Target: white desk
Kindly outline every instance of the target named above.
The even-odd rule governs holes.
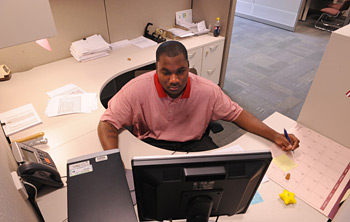
[[[14,73],[10,81],[0,83],[0,113],[32,102],[43,123],[13,135],[11,139],[20,138],[43,130],[50,143],[38,147],[50,153],[54,160],[61,175],[66,175],[66,165],[67,159],[102,150],[98,138],[96,128],[104,109],[100,103],[97,110],[89,114],[75,114],[49,118],[44,113],[48,99],[47,92],[69,83],[74,83],[88,92],[94,92],[98,94],[103,86],[110,80],[123,73],[155,62],[155,54],[156,46],[141,50],[133,46],[129,46],[112,53],[110,56],[85,63],[78,63],[72,58],[62,60],[35,68],[24,73]],[[259,191],[265,202],[250,207],[245,215],[238,215],[231,217],[222,217],[219,221],[275,221],[278,217],[282,221],[326,221],[327,218],[297,198],[297,204],[286,206],[278,196],[284,189],[273,182],[269,181],[261,186]],[[120,133],[119,145],[126,168],[131,168],[130,160],[132,156],[171,154],[168,151],[153,147],[142,142],[125,130]],[[38,203],[44,216],[47,221],[63,221],[67,216],[66,187],[39,198]],[[246,150],[252,149],[267,148],[271,142],[250,134],[246,134],[231,144],[239,144]],[[293,125],[294,121],[276,113],[264,121],[276,130],[280,131]],[[197,38],[193,38],[182,40],[186,47],[192,49],[221,40],[211,36],[205,35]]]

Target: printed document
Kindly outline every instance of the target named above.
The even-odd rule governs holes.
[[[0,119],[2,124],[4,124],[3,126],[6,136],[13,134],[22,130],[41,123],[42,122],[39,116],[31,103],[26,105],[22,106],[6,112],[0,114]]]

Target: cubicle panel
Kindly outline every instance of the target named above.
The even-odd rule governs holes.
[[[175,12],[191,8],[191,0],[175,0],[177,1],[169,0],[106,0],[106,5],[107,17],[111,40],[113,42],[128,39],[132,39],[140,36],[144,34],[145,27],[149,21],[153,26],[149,26],[150,34],[158,27],[166,28],[175,24]]]
[[[70,55],[69,49],[72,42],[97,33],[102,35],[109,42],[104,5],[104,0],[50,0],[50,5],[56,26],[57,34],[56,36],[48,39],[49,42],[53,51],[50,52],[40,47],[34,42],[24,44],[3,49],[0,50],[0,64],[6,64],[11,70],[13,72],[23,71],[28,70],[36,66],[48,63],[72,56]]]
[[[282,28],[289,30],[294,31],[296,26],[301,5],[303,0],[252,0],[254,1],[246,0],[237,0],[237,15],[267,24]]]
[[[350,148],[350,74],[349,76],[350,65],[348,56],[350,51],[350,24],[332,33],[330,40],[308,94],[305,102],[298,118],[298,122],[339,143],[349,148]]]
[[[294,28],[297,18],[298,14],[297,12],[299,11],[293,12],[282,10],[277,8],[273,8],[268,6],[260,5],[255,4],[252,12],[252,16],[257,18],[260,19],[266,20],[270,22],[277,23],[283,25],[292,30],[294,30]]]
[[[193,20],[196,22],[203,20],[207,21],[206,22],[207,26],[211,25],[211,32],[213,31],[213,27],[217,17],[220,17],[221,23],[221,30],[220,35],[225,37],[225,41],[220,77],[219,86],[222,87],[224,86],[225,76],[227,65],[227,63],[230,47],[232,32],[236,6],[236,0],[218,0],[214,1],[210,0],[193,0],[193,7],[192,5],[193,13]]]
[[[237,3],[236,12],[239,13],[250,15],[252,14],[252,12],[254,0],[237,0]]]
[[[211,33],[213,30],[214,26],[217,17],[220,17],[221,29],[220,35],[225,37],[227,30],[227,26],[230,21],[229,20],[231,1],[229,0],[214,0],[216,1],[208,0],[193,0],[193,18],[194,22],[198,22],[204,20],[206,21],[206,24],[208,28],[211,24]]]
[[[0,221],[39,221],[29,201],[24,199],[17,190],[11,176],[11,172],[17,170],[17,165],[13,157],[8,143],[5,137],[1,128],[0,129],[0,173],[1,177],[0,182],[0,195],[1,199],[0,204]]]
[[[267,6],[272,8],[294,13],[298,11],[300,6],[300,0],[283,0],[285,1],[277,0],[254,0],[254,4],[259,5]]]

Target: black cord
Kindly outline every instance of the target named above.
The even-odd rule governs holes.
[[[216,222],[218,222],[219,217],[218,215],[215,221]]]

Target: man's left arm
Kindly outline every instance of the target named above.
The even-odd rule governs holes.
[[[249,112],[245,110],[243,110],[237,118],[233,122],[243,129],[247,131],[255,134],[270,140],[276,144],[281,147],[282,150],[287,151],[293,150],[299,147],[299,139],[292,134],[288,134],[292,144],[290,144],[288,140],[285,138],[284,134],[279,133],[269,127],[256,117]]]

